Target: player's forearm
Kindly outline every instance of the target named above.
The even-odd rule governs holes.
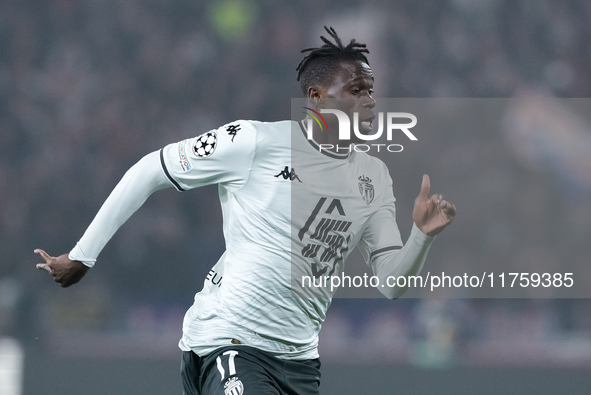
[[[374,273],[380,280],[380,284],[388,284],[388,277],[404,277],[418,275],[422,269],[434,237],[424,235],[414,223],[410,235],[405,245],[397,252],[387,255],[376,257],[372,265],[374,269]],[[388,298],[393,299],[401,297],[408,289],[408,287],[380,287],[379,290]]]
[[[92,267],[98,256],[106,244],[123,223],[142,205],[151,194],[158,190],[172,186],[163,173],[159,159],[158,152],[153,152],[144,157],[128,170],[106,200],[84,234],[69,255],[69,259],[81,261],[87,266]]]

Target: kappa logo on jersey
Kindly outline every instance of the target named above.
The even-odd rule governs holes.
[[[241,130],[239,123],[234,125],[229,125],[226,129],[226,130],[231,137],[232,135],[232,137],[231,141],[233,142],[235,137],[237,133],[237,131]]]
[[[244,386],[241,380],[237,377],[232,377],[228,379],[224,385],[224,394],[227,395],[242,395],[244,392]]]
[[[194,143],[193,150],[197,158],[203,158],[211,156],[214,152],[217,146],[217,135],[214,131],[210,131],[199,136]]]
[[[186,154],[186,143],[187,139],[182,141],[178,143],[178,148],[179,160],[183,171],[187,171],[191,169],[191,165]]]
[[[363,199],[368,206],[372,201],[373,201],[375,192],[374,193],[374,188],[372,184],[371,185],[372,180],[368,177],[363,176],[358,177],[359,183],[358,182],[359,188],[359,190]]]
[[[301,183],[302,182],[296,174],[294,168],[290,169],[292,170],[290,171],[288,166],[285,166],[285,167],[281,172],[274,176],[274,177],[278,178],[278,177],[282,176],[284,180],[288,180],[292,181],[296,179]]]

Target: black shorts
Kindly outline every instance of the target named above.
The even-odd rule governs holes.
[[[223,347],[204,357],[200,357],[193,352],[182,352],[181,375],[184,395],[298,395],[302,394],[311,395],[319,394],[320,376],[320,363],[318,359],[297,361],[280,359],[266,352],[247,346],[230,346]]]

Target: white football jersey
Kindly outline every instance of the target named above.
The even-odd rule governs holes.
[[[161,165],[166,175],[178,190],[186,190],[217,182],[223,214],[223,230],[227,249],[207,276],[202,290],[196,294],[194,303],[185,316],[180,349],[205,355],[220,347],[238,342],[273,353],[281,358],[294,359],[316,358],[319,331],[332,297],[330,288],[304,287],[302,276],[330,276],[340,274],[347,256],[357,245],[370,266],[374,257],[400,249],[402,244],[396,221],[392,183],[386,166],[378,159],[363,153],[355,152],[338,155],[325,151],[321,152],[313,141],[307,139],[302,127],[298,122],[287,121],[267,123],[254,121],[236,121],[196,137],[166,146],[160,152]]]

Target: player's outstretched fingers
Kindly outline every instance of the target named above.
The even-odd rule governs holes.
[[[44,250],[40,249],[35,249],[34,252],[40,254],[46,262],[47,263],[49,263],[52,259],[56,259],[53,257],[52,257],[47,253]]]
[[[422,180],[421,189],[419,194],[419,198],[423,200],[427,200],[430,189],[430,179],[428,175],[424,173]]]
[[[36,264],[36,268],[39,269],[44,270],[50,273],[52,273],[52,271],[50,265],[49,265],[54,258],[52,257],[43,250],[41,249],[35,249],[34,252],[40,254],[41,256],[45,261],[45,263],[42,263]]]

